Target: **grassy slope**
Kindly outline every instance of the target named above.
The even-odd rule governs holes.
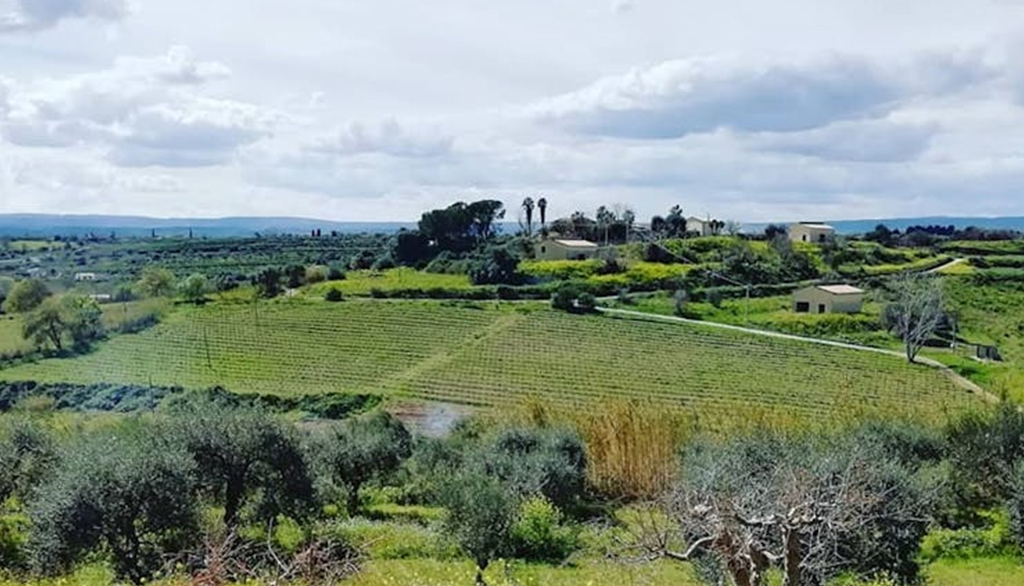
[[[382,271],[353,271],[348,273],[345,280],[321,283],[307,287],[307,294],[321,298],[329,289],[338,289],[345,295],[369,295],[373,289],[387,290],[406,289],[424,289],[439,288],[464,290],[473,288],[467,275],[440,274],[423,272],[407,268],[399,268]]]
[[[0,379],[181,385],[194,388],[222,385],[234,390],[289,394],[346,391],[398,394],[482,404],[516,402],[528,394],[562,402],[611,397],[642,397],[704,412],[733,410],[753,405],[773,406],[788,412],[803,413],[857,409],[933,413],[959,408],[971,400],[934,369],[907,365],[898,358],[772,339],[702,327],[557,313],[535,303],[502,306],[420,302],[353,301],[336,304],[296,300],[262,304],[254,315],[252,305],[228,304],[179,309],[150,331],[113,338],[88,355],[72,359],[48,360],[0,371]]]

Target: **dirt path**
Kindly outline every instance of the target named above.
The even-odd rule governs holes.
[[[927,274],[932,274],[939,273],[946,269],[966,262],[966,259],[962,258],[955,258],[946,263],[939,266],[926,271]]]
[[[905,358],[903,352],[854,344],[794,335],[734,325],[628,310],[600,307],[598,311],[604,314],[629,318],[704,326],[740,332],[767,337],[791,340],[859,351],[870,352]],[[947,366],[930,358],[918,357],[917,362],[940,370],[947,376],[959,387],[967,391],[978,395],[989,402],[999,402],[999,398],[957,373]]]

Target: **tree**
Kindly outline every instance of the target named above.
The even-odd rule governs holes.
[[[737,236],[741,233],[742,229],[742,224],[735,220],[727,220],[724,225],[724,229],[726,234],[733,237]]]
[[[313,502],[313,486],[304,453],[294,431],[272,417],[254,408],[231,404],[224,398],[190,398],[173,406],[170,419],[164,422],[170,450],[183,450],[193,458],[197,465],[196,472],[201,491],[224,508],[223,520],[230,528],[238,525],[244,506],[251,505],[251,513],[259,520],[273,519],[279,513],[301,518],[307,514]]]
[[[952,422],[946,431],[946,451],[951,464],[951,480],[958,502],[969,508],[982,508],[996,506],[1005,501],[1014,492],[1013,481],[1015,468],[1024,463],[1024,415],[1015,404],[1004,400],[995,411],[976,412],[972,411],[964,414]]]
[[[191,275],[182,282],[180,286],[181,294],[185,301],[196,305],[200,305],[205,302],[208,289],[208,283],[207,278],[202,274],[196,273]]]
[[[481,259],[474,261],[469,268],[469,276],[472,282],[477,285],[492,284],[518,284],[523,278],[518,271],[519,259],[509,252],[507,248],[494,246],[489,248]]]
[[[15,283],[8,293],[3,305],[4,311],[8,313],[25,313],[33,310],[40,306],[46,298],[50,297],[50,291],[42,280],[38,279],[28,279]]]
[[[685,475],[667,498],[666,510],[687,546],[685,550],[672,549],[667,533],[650,530],[645,542],[649,551],[672,559],[697,562],[704,571],[727,576],[736,586],[763,586],[772,567],[780,569],[784,586],[820,584],[847,570],[864,576],[886,571],[904,580],[914,580],[918,569],[915,561],[918,545],[927,528],[929,501],[913,473],[898,464],[886,450],[871,442],[788,440],[761,433],[720,445],[702,446],[688,454],[684,467]]]
[[[22,327],[22,333],[24,338],[41,347],[48,343],[60,352],[64,346],[63,342],[65,330],[65,315],[59,300],[50,297],[38,309],[26,317]]]
[[[526,220],[526,236],[532,236],[533,220],[533,216],[535,205],[534,200],[530,197],[526,197],[521,204]]]
[[[56,444],[54,440],[42,427],[30,420],[8,416],[0,425],[0,503],[6,502],[11,496],[17,496],[24,501],[29,498],[40,483],[44,481],[51,472],[57,461]]]
[[[274,298],[280,295],[282,290],[281,286],[282,274],[280,270],[276,268],[266,268],[259,273],[254,280],[254,283],[260,296],[269,299]]]
[[[914,362],[918,354],[925,344],[935,333],[945,320],[944,297],[941,281],[933,276],[916,273],[905,273],[896,277],[890,285],[895,298],[885,309],[884,320],[891,332],[903,341],[908,362]]]
[[[370,415],[351,419],[336,425],[317,445],[317,453],[320,464],[333,484],[345,487],[347,494],[347,511],[350,517],[358,514],[360,489],[368,482],[394,472],[412,453],[412,437],[401,423],[385,411],[377,411]]]
[[[141,584],[153,575],[162,565],[167,554],[180,552],[193,542],[198,529],[198,510],[193,484],[194,464],[187,455],[179,451],[165,449],[140,434],[123,429],[118,435],[90,438],[73,447],[64,457],[53,479],[42,487],[30,507],[32,530],[30,540],[33,564],[38,571],[51,574],[66,570],[90,553],[109,552],[118,578]]]
[[[680,206],[675,204],[670,210],[669,213],[665,218],[665,226],[668,237],[683,237],[686,233],[686,219]]]
[[[546,215],[548,204],[547,198],[542,197],[537,200],[537,205],[540,216],[540,220],[542,227],[546,227],[546,223],[547,217]]]
[[[768,224],[764,230],[765,239],[773,243],[780,235],[788,240],[788,231],[787,226],[775,224]]]
[[[840,236],[833,235],[826,238],[824,242],[820,245],[820,251],[822,259],[829,268],[834,272],[838,272],[842,265],[849,262],[853,262],[857,260],[857,255],[846,239]]]
[[[448,532],[474,561],[477,567],[475,583],[482,586],[486,585],[483,574],[492,561],[507,553],[510,548],[511,530],[515,517],[517,505],[511,494],[498,480],[478,472],[462,471],[447,481],[442,488],[441,500],[449,512],[445,524]]]
[[[80,351],[88,349],[92,343],[103,338],[106,334],[102,321],[102,311],[97,302],[87,297],[78,295],[66,295],[61,299],[61,304],[66,332],[70,337],[75,348]]]
[[[166,297],[172,295],[174,291],[175,276],[170,270],[163,268],[152,266],[148,266],[143,271],[140,279],[137,285],[140,293],[144,296],[149,297]]]

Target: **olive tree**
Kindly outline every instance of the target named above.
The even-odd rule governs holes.
[[[32,525],[30,544],[33,566],[42,573],[55,574],[67,570],[90,554],[108,553],[117,577],[140,585],[160,568],[165,555],[183,551],[194,542],[198,526],[197,503],[193,491],[195,465],[185,453],[167,449],[140,435],[127,433],[89,438],[72,447],[64,456],[53,478],[40,489],[29,508]]]
[[[483,573],[493,561],[508,553],[511,547],[512,531],[517,509],[517,503],[512,494],[499,480],[481,473],[469,470],[463,470],[450,478],[444,483],[441,493],[441,499],[448,512],[445,523],[448,532],[477,565],[476,584],[485,585]]]
[[[403,461],[410,457],[412,450],[412,438],[402,423],[384,411],[378,411],[368,415],[350,419],[336,425],[315,442],[318,461],[329,481],[345,488],[347,496],[346,506],[349,516],[358,514],[360,489],[368,482],[397,470]]]
[[[4,502],[13,495],[23,499],[29,496],[32,492],[51,472],[56,462],[56,446],[52,437],[41,427],[30,420],[7,416],[0,426],[0,503]]]
[[[223,400],[204,398],[193,398],[171,406],[171,415],[164,423],[169,449],[181,449],[195,460],[198,484],[201,494],[224,508],[223,522],[231,528],[240,522],[243,508],[250,504],[252,514],[258,519],[271,519],[280,513],[300,518],[307,514],[313,502],[313,488],[311,478],[300,440],[295,430],[271,416],[253,408],[230,404]]]
[[[648,537],[648,550],[672,559],[698,562],[700,568],[728,577],[736,586],[762,586],[771,568],[779,568],[785,586],[821,584],[844,570],[865,574],[885,571],[907,582],[916,578],[915,554],[928,525],[928,501],[914,475],[872,442],[854,441],[837,442],[789,441],[763,434],[722,445],[699,448],[685,460],[685,475],[666,498],[666,510],[688,547],[676,550],[663,533]]]

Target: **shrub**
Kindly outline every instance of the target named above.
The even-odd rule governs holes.
[[[542,429],[513,427],[500,432],[475,455],[476,468],[505,483],[514,494],[522,498],[543,496],[557,506],[564,508],[575,506],[586,488],[587,460],[583,443],[575,433],[566,429]]]
[[[31,507],[32,528],[31,539],[32,564],[38,571],[51,574],[67,570],[90,553],[109,552],[117,577],[141,584],[159,569],[166,555],[180,552],[192,542],[197,530],[197,508],[192,477],[194,466],[188,455],[176,450],[169,450],[126,429],[116,436],[90,438],[77,445],[65,456],[55,477],[43,487]]]
[[[325,281],[328,277],[328,270],[325,266],[315,265],[307,268],[305,278],[306,283],[313,284]]]
[[[6,418],[0,431],[0,507],[10,496],[16,496],[22,499],[28,498],[36,487],[51,473],[56,461],[56,446],[52,437],[39,426],[27,419],[15,418]]]
[[[335,281],[342,280],[346,279],[346,274],[343,269],[333,266],[329,268],[327,275],[327,280],[331,281]]]
[[[1024,549],[1024,463],[1020,463],[1015,472],[1011,495],[1008,503],[1009,515],[1009,532],[1011,537],[1018,548]]]
[[[543,497],[536,497],[527,500],[520,506],[517,518],[511,530],[511,542],[512,552],[515,557],[529,560],[556,563],[563,561],[579,548],[579,538],[575,529],[563,525],[564,517],[560,510]]]
[[[344,298],[341,290],[335,287],[332,287],[326,292],[324,297],[327,302],[341,302]]]
[[[594,295],[588,292],[584,292],[579,295],[576,301],[576,311],[582,313],[591,313],[596,311],[597,301]]]

